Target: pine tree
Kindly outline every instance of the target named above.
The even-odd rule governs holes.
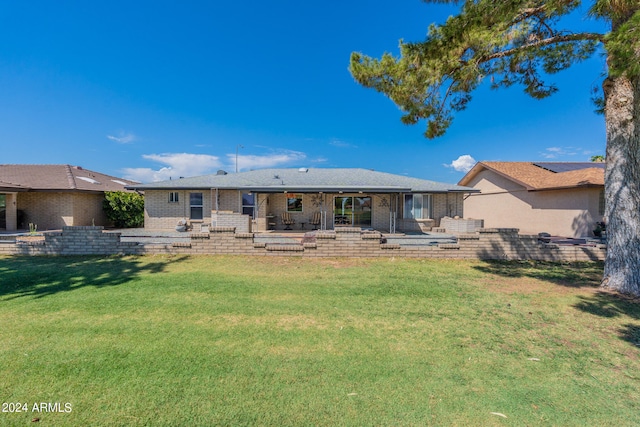
[[[605,180],[605,215],[608,243],[602,286],[624,293],[640,296],[640,0],[595,0],[591,1],[565,0],[538,1],[534,0],[465,0],[423,0],[427,3],[452,3],[461,5],[459,14],[451,17],[442,25],[431,25],[425,41],[409,43],[401,42],[399,58],[386,53],[379,60],[356,52],[351,55],[350,70],[357,82],[387,95],[403,112],[402,123],[415,124],[422,120],[427,121],[426,138],[442,136],[451,124],[455,112],[463,110],[471,99],[471,93],[487,78],[495,88],[523,85],[526,93],[535,98],[544,98],[556,92],[557,87],[544,81],[546,77],[592,56],[601,45],[606,53],[608,73],[602,85],[603,95],[600,106],[604,112],[607,138]],[[563,27],[568,21],[562,19],[584,4],[589,6],[590,15],[607,23],[608,33],[578,32]]]

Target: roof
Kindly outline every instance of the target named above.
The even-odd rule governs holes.
[[[490,170],[525,187],[528,191],[533,191],[587,187],[595,187],[604,186],[604,163],[586,162],[490,162],[485,161],[477,163],[460,181],[458,185],[468,185],[477,174],[484,170]]]
[[[20,185],[6,182],[0,181],[0,191],[14,192],[21,191],[27,191],[28,189],[29,188]]]
[[[69,191],[92,192],[117,191],[126,191],[125,186],[135,184],[135,181],[128,180],[107,175],[77,166],[65,165],[25,165],[5,164],[0,166],[0,189],[7,191]]]
[[[302,168],[298,169],[266,169],[230,174],[223,173],[144,184],[129,185],[128,188],[137,190],[172,189],[233,189],[248,190],[260,192],[318,192],[322,191],[329,192],[434,192],[478,192],[474,189],[454,184],[449,184],[374,171],[366,169],[348,168]]]

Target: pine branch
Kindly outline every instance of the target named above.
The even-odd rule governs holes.
[[[479,63],[487,62],[496,59],[507,57],[515,54],[524,50],[534,49],[554,44],[564,43],[576,41],[584,41],[588,40],[604,42],[604,35],[597,33],[578,33],[580,34],[559,35],[540,40],[534,42],[496,53],[479,58]]]

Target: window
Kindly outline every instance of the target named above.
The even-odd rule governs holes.
[[[303,210],[302,199],[302,195],[300,194],[286,194],[287,200],[287,212],[302,212]]]
[[[599,194],[599,215],[601,215],[601,216],[605,214],[605,201],[604,190],[601,190]]]
[[[254,216],[255,202],[255,197],[253,193],[242,193],[242,214],[246,215],[250,215],[253,219]]]
[[[169,198],[168,202],[171,203],[178,203],[179,201],[179,193],[177,192],[170,192],[169,194]]]
[[[203,193],[190,193],[190,219],[195,220],[203,220]]]
[[[430,219],[432,216],[432,196],[429,194],[405,194],[404,201],[404,219]]]

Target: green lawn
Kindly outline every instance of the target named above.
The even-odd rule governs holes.
[[[379,426],[468,425],[473,426],[637,426],[640,412],[640,304],[597,290],[602,264],[568,265],[389,259],[385,260],[332,259],[328,260],[220,256],[184,257],[150,257],[100,258],[0,257],[0,393],[4,411],[16,409],[8,403],[27,403],[27,412],[0,412],[0,425],[30,425],[38,417],[41,425],[162,426],[268,425]],[[42,413],[32,410],[41,403],[49,404]]]

